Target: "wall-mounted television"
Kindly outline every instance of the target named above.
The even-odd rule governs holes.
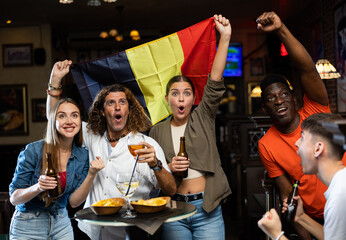
[[[231,43],[228,50],[227,60],[226,65],[223,76],[226,77],[242,77],[243,73],[243,64],[242,51],[242,47],[241,43]]]

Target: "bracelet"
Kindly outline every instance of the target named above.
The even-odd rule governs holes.
[[[151,167],[150,165],[149,168],[152,169],[153,169],[157,167],[158,165],[158,160],[155,165]]]
[[[62,85],[58,86],[60,87],[56,87],[52,86],[48,81],[48,87],[52,90],[60,90],[61,92],[62,88]]]
[[[60,92],[57,94],[52,94],[50,90],[48,88],[46,91],[48,95],[52,96],[53,97],[59,97],[61,95],[62,91],[58,91]]]
[[[284,231],[283,231],[277,236],[276,240],[279,240],[281,237],[282,236],[284,235]]]
[[[153,170],[153,171],[162,170],[162,162],[158,159],[157,158],[157,163],[153,166],[149,168]]]

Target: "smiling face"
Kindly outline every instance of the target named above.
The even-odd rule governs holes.
[[[63,102],[58,108],[56,114],[55,120],[57,132],[59,133],[59,137],[73,139],[76,134],[80,131],[81,125],[81,119],[80,112],[77,106],[73,104],[68,102]]]
[[[110,92],[105,98],[102,114],[106,119],[107,126],[107,130],[111,138],[115,138],[127,133],[127,122],[129,114],[129,103],[124,92]]]
[[[165,97],[168,103],[171,108],[173,117],[172,124],[178,126],[185,124],[190,116],[192,107],[194,103],[195,99],[193,89],[190,84],[191,83],[185,82],[176,82],[171,85],[168,94],[169,95]]]
[[[317,171],[317,161],[318,161],[316,157],[314,157],[315,152],[316,142],[314,136],[308,131],[303,130],[301,134],[301,138],[296,141],[295,146],[298,148],[297,153],[300,157],[301,159],[301,163],[300,163],[303,169],[303,173],[306,174],[315,174]]]
[[[298,126],[299,122],[299,115],[296,109],[296,99],[288,88],[282,83],[278,82],[279,83],[274,83],[265,88],[262,94],[263,103],[264,109],[272,119],[275,125],[280,127],[284,127],[288,128],[293,127],[294,129]]]

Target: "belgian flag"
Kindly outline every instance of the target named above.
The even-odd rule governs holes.
[[[80,64],[76,64],[71,67],[72,75],[81,95],[85,108],[89,110],[94,98],[101,88],[107,85],[118,83],[122,84],[131,89],[142,106],[148,110],[153,125],[154,124],[170,115],[170,110],[165,100],[165,87],[170,78],[176,75],[184,75],[191,79],[196,89],[196,99],[195,104],[199,103],[202,97],[204,88],[216,53],[216,47],[215,24],[213,18],[209,18],[192,26],[167,36],[112,55]]]

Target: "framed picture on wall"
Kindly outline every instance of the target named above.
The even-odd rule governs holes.
[[[254,58],[250,59],[250,70],[251,76],[260,76],[264,75],[264,62],[263,58]]]
[[[2,44],[3,58],[3,66],[5,67],[24,66],[28,66],[33,65],[33,52],[32,48],[33,48],[32,44],[4,44],[3,46]]]
[[[32,121],[35,122],[43,122],[47,121],[46,114],[46,99],[44,98],[39,98],[37,99],[32,99]]]
[[[334,28],[335,36],[335,55],[336,57],[335,62],[337,71],[342,75],[337,81],[337,93],[338,99],[337,97],[338,112],[346,112],[346,53],[346,3],[343,3],[336,8],[334,14],[335,30]]]
[[[16,85],[0,85],[0,136],[28,135],[28,125],[27,102],[27,86],[23,84]]]

